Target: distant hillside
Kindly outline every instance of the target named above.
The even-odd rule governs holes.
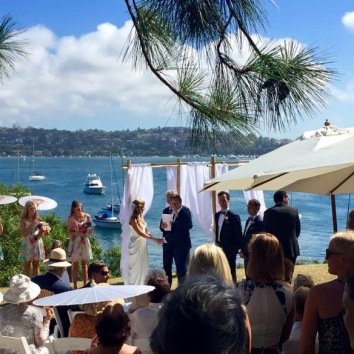
[[[72,131],[52,129],[53,130],[37,129],[31,127],[24,129],[20,127],[8,128],[0,128],[0,156],[30,156],[32,152],[32,144],[33,138],[35,143],[35,156],[107,156],[111,153],[118,155],[133,156],[178,156],[195,154],[208,156],[212,154],[223,155],[261,155],[289,142],[288,139],[279,140],[251,135],[244,139],[237,141],[225,137],[225,144],[220,144],[215,148],[193,149],[188,144],[189,128],[172,127],[116,131],[110,132],[99,130],[85,130]]]

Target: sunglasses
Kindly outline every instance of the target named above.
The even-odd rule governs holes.
[[[99,273],[103,276],[105,276],[109,275],[109,271],[100,271]]]
[[[326,252],[326,254],[325,258],[327,259],[331,256],[334,255],[343,255],[343,253],[336,252],[332,251],[331,250],[327,248],[325,252]]]

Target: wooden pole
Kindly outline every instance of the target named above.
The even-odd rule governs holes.
[[[338,230],[337,223],[337,219],[336,206],[335,195],[333,194],[331,194],[331,201],[332,217],[333,227],[333,231],[335,234]]]

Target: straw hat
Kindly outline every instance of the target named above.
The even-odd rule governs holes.
[[[50,267],[56,267],[60,268],[65,267],[69,267],[72,265],[66,259],[66,253],[64,249],[58,248],[56,248],[51,251],[50,258],[44,261],[45,266]]]
[[[40,291],[40,287],[36,284],[31,281],[30,278],[22,274],[17,275],[13,276],[10,282],[10,287],[5,293],[3,297],[4,300],[9,303],[16,304],[22,303],[30,301],[34,299],[39,295]]]

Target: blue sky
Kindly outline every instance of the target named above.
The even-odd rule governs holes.
[[[183,118],[176,115],[174,100],[168,90],[148,72],[133,72],[130,62],[123,65],[119,57],[131,27],[124,0],[0,0],[0,18],[9,13],[20,26],[26,29],[25,36],[28,42],[29,60],[16,63],[16,71],[9,80],[5,79],[0,87],[0,126],[11,126],[16,123],[23,127],[52,128],[71,130],[84,129],[115,130],[171,126],[184,124]],[[275,6],[267,4],[269,26],[262,36],[281,40],[294,39],[305,45],[314,45],[331,54],[333,61],[332,67],[341,73],[330,88],[334,98],[312,119],[306,117],[288,130],[280,134],[267,131],[260,132],[264,136],[295,138],[304,131],[321,128],[325,119],[339,127],[354,126],[352,117],[354,110],[354,2],[350,0],[278,0]]]

